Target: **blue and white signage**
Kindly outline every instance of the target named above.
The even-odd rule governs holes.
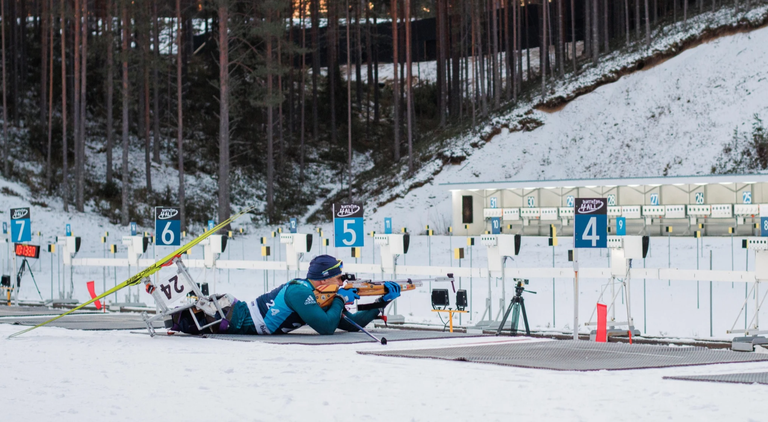
[[[751,191],[743,191],[742,194],[742,200],[743,204],[752,204],[752,195]]]
[[[659,204],[659,194],[657,193],[651,193],[650,196],[650,204],[653,206],[658,206]]]
[[[335,240],[335,247],[360,247],[364,246],[364,228],[363,209],[361,204],[334,204],[333,209]]]
[[[137,225],[135,222],[131,222],[130,224],[130,228],[131,236],[136,236],[137,232]]]
[[[392,219],[388,217],[384,219],[384,233],[387,234],[392,234]]]
[[[11,219],[11,240],[16,243],[29,242],[32,238],[31,233],[30,212],[30,208],[17,208],[13,209],[10,209]]]
[[[695,202],[697,205],[701,205],[704,204],[705,201],[703,192],[696,192],[695,197]]]
[[[215,226],[215,221],[213,220],[208,220],[207,226],[209,231],[212,230]]]
[[[566,198],[566,206],[569,207],[574,207],[575,203],[575,199],[574,196],[570,195],[569,194]]]
[[[491,233],[494,234],[500,234],[501,232],[500,228],[501,226],[501,218],[499,217],[492,217],[490,218],[491,224],[491,229],[492,227]]]
[[[171,207],[155,207],[155,226],[156,244],[160,246],[179,246],[181,238],[180,233],[180,217],[179,208]]]
[[[761,236],[764,237],[768,237],[768,217],[762,217],[760,218],[761,232]]]
[[[535,206],[535,197],[533,196],[528,196],[527,199],[527,206],[530,208],[534,208]]]
[[[620,236],[625,236],[626,234],[626,217],[617,217],[616,220],[616,234]]]
[[[576,198],[575,203],[574,248],[607,248],[607,198]]]
[[[614,194],[610,194],[608,195],[607,196],[608,202],[608,206],[616,206],[616,195]]]
[[[7,234],[8,226],[7,227],[7,222],[3,222],[2,225],[2,230],[3,234]]]
[[[65,234],[68,238],[69,237],[72,235],[71,229],[71,225],[70,224],[66,224],[65,227]]]
[[[498,197],[491,197],[490,200],[490,208],[494,208],[493,209],[497,208],[498,203],[497,198]]]
[[[296,218],[291,218],[290,221],[290,233],[297,233],[297,230],[298,222]]]

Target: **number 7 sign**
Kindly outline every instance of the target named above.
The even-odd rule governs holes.
[[[607,248],[607,210],[608,204],[606,198],[576,198],[575,203],[574,248]]]

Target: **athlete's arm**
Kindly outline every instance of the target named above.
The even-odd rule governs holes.
[[[313,291],[305,286],[298,284],[292,284],[287,289],[285,293],[285,300],[287,305],[298,314],[300,318],[321,335],[329,335],[334,333],[339,324],[341,317],[341,313],[344,309],[343,299],[337,296],[329,307],[325,310],[318,305]]]

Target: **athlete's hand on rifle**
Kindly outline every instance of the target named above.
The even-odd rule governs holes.
[[[399,297],[401,293],[401,287],[398,283],[390,281],[384,282],[384,286],[387,292],[388,293],[381,297],[384,302],[389,302]]]
[[[360,297],[357,293],[357,289],[343,289],[343,288],[338,290],[337,295],[341,297],[344,301],[346,303],[350,303],[354,302],[355,299],[359,299]]]

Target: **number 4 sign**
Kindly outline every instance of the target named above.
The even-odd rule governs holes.
[[[364,228],[363,209],[361,205],[357,204],[333,204],[333,210],[335,238],[334,247],[360,247],[364,246]]]
[[[574,248],[607,248],[607,200],[604,198],[576,198],[575,205]]]

